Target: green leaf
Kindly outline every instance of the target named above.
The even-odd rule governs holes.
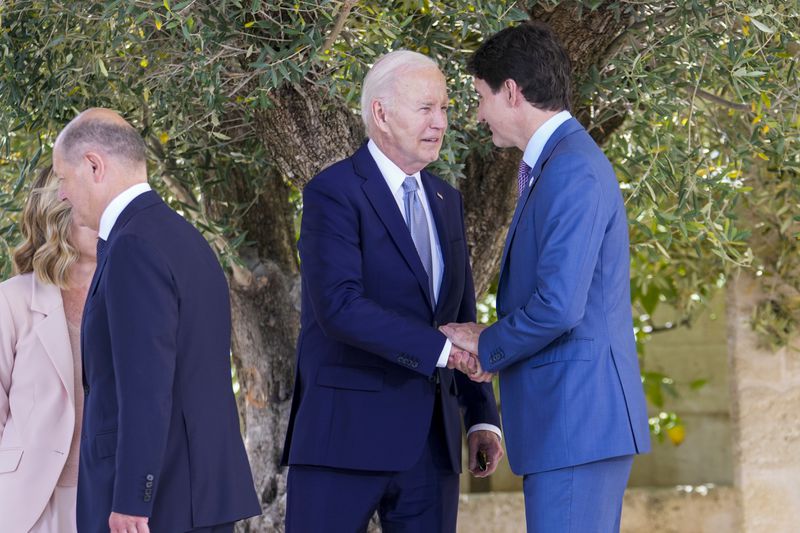
[[[751,18],[750,22],[751,21],[753,25],[763,32],[771,34],[775,32],[775,29],[763,23],[752,17]]]

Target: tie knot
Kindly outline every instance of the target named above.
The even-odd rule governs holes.
[[[405,193],[417,191],[418,187],[417,180],[412,176],[407,176],[402,185]]]

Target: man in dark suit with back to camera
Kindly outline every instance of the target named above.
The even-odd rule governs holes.
[[[362,114],[370,141],[348,158],[329,167],[312,179],[304,189],[304,210],[299,242],[302,276],[301,332],[298,343],[295,391],[283,457],[289,467],[286,533],[365,531],[370,518],[377,509],[384,531],[455,532],[461,443],[461,406],[468,435],[470,471],[479,476],[491,475],[502,455],[498,415],[491,385],[474,383],[451,367],[467,354],[457,351],[436,326],[442,323],[475,319],[475,297],[464,230],[462,200],[457,190],[422,169],[437,158],[447,124],[448,100],[444,77],[431,58],[409,51],[395,51],[378,60],[365,78],[361,100]],[[483,471],[478,465],[479,455],[485,453],[488,463]]]
[[[71,204],[76,222],[99,231],[97,267],[87,298],[81,329],[85,396],[85,406],[81,441],[77,520],[81,533],[175,533],[180,532],[231,533],[235,521],[261,513],[242,439],[230,375],[230,309],[227,283],[216,257],[200,233],[160,199],[147,183],[145,145],[136,131],[117,113],[104,109],[89,109],[72,120],[57,137],[53,152],[53,167],[60,181],[60,197]]]

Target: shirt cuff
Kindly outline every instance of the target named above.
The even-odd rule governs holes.
[[[502,433],[499,427],[492,424],[484,423],[479,423],[471,426],[467,432],[467,436],[476,431],[482,430],[494,432],[502,441]]]
[[[452,343],[450,339],[446,339],[446,342],[443,348],[436,365],[437,368],[446,368],[449,358],[450,350],[451,352]]]

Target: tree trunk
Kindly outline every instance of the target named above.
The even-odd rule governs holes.
[[[232,335],[232,356],[240,389],[238,400],[245,442],[257,490],[262,504],[263,515],[238,524],[239,532],[282,531],[285,505],[286,471],[279,466],[292,395],[295,345],[299,328],[299,272],[296,255],[294,223],[294,208],[290,201],[290,187],[278,176],[264,180],[265,188],[239,222],[240,227],[254,243],[239,250],[244,266],[234,268],[230,280],[230,290],[233,328]],[[250,200],[251,191],[249,180],[244,176],[234,175],[227,185],[227,200],[237,204]]]

